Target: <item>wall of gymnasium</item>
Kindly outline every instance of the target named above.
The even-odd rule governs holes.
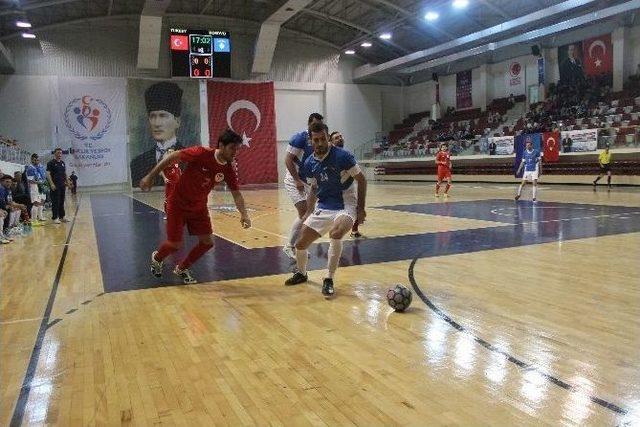
[[[215,19],[206,25],[211,28],[232,28],[232,77],[237,80],[275,80],[276,119],[279,156],[283,155],[288,140],[292,134],[305,128],[308,114],[317,111],[328,117],[331,128],[341,130],[351,148],[372,139],[377,131],[388,131],[397,122],[402,120],[401,94],[397,87],[351,84],[353,68],[361,64],[354,58],[341,56],[334,48],[320,45],[284,30],[279,39],[270,73],[258,76],[250,76],[254,40],[258,27],[251,23]],[[158,70],[140,70],[136,68],[139,18],[131,17],[92,22],[89,34],[86,24],[70,25],[39,33],[38,40],[11,39],[3,42],[13,52],[16,68],[15,74],[0,76],[0,133],[17,138],[25,149],[34,152],[45,152],[52,148],[52,136],[49,86],[55,76],[70,76],[170,78],[169,27],[174,26],[194,26],[189,18],[170,18],[164,23]],[[200,18],[196,26],[204,26]]]
[[[473,108],[483,108],[494,99],[509,96],[511,92],[515,95],[524,94],[528,87],[537,84],[538,73],[537,68],[537,59],[531,55],[510,55],[506,54],[509,58],[486,64],[486,103],[482,96],[482,66],[472,68],[472,94]],[[405,115],[426,111],[430,110],[435,100],[435,83],[428,81],[413,85],[405,86],[403,103]],[[640,62],[640,26],[625,27],[623,52],[624,60],[623,76],[624,80],[635,73]],[[587,27],[554,37],[554,45],[561,45],[603,34],[610,33],[615,30],[615,23],[593,27]],[[455,108],[456,74],[439,75],[440,89],[440,101],[443,110],[451,106]],[[507,87],[507,80],[505,76],[509,66],[513,61],[519,61],[525,68],[525,84],[523,90],[517,91]],[[546,63],[546,82],[557,82],[559,78],[557,48],[542,49]]]

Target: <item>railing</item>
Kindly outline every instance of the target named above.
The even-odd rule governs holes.
[[[25,165],[29,163],[30,159],[31,153],[18,147],[14,146],[8,146],[0,143],[0,159],[7,162],[20,164]]]

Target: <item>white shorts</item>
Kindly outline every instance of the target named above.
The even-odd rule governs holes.
[[[293,203],[295,205],[303,201],[307,202],[306,201],[310,191],[311,187],[306,183],[303,191],[298,190],[292,177],[287,176],[284,181],[285,189],[289,197]]]
[[[523,175],[523,180],[534,181],[532,180],[537,180],[539,175],[537,168],[535,171],[525,171]]]
[[[46,199],[45,198],[39,191],[38,186],[37,184],[31,184],[30,182],[29,186],[29,190],[31,203],[37,203],[42,201]]]
[[[329,231],[338,217],[343,216],[348,216],[354,223],[357,217],[355,205],[345,205],[345,208],[341,210],[332,210],[316,209],[312,215],[311,215],[305,220],[304,225],[316,231],[321,236]]]

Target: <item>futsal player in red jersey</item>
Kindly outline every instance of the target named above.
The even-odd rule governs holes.
[[[448,150],[448,145],[444,143],[440,145],[440,149],[436,156],[437,174],[437,181],[435,189],[435,196],[439,198],[439,192],[442,182],[446,180],[447,182],[444,192],[445,199],[448,197],[448,192],[451,186],[451,161],[450,154]]]
[[[165,193],[164,210],[165,214],[164,218],[166,221],[167,206],[168,200],[171,194],[174,190],[180,177],[182,172],[177,161],[160,172],[165,184]],[[172,149],[168,149],[165,155],[166,157],[176,151]]]
[[[237,173],[233,162],[243,138],[231,130],[227,130],[218,137],[218,149],[196,146],[177,151],[162,159],[140,182],[140,188],[144,191],[150,190],[158,173],[173,164],[181,162],[187,165],[169,199],[167,205],[167,238],[151,256],[151,273],[160,278],[163,273],[163,261],[170,255],[178,250],[182,244],[184,226],[186,225],[190,235],[197,235],[199,242],[191,250],[186,257],[177,264],[173,272],[182,279],[185,284],[197,283],[189,269],[192,264],[213,247],[212,227],[207,206],[208,195],[215,185],[225,181],[233,197],[236,206],[241,215],[240,221],[243,228],[250,228],[251,222],[246,210],[243,197],[239,190]]]

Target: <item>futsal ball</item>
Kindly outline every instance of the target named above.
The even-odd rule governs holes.
[[[407,309],[410,305],[412,300],[412,292],[404,286],[398,284],[393,288],[389,289],[387,292],[387,299],[390,306],[397,312],[402,312]]]

